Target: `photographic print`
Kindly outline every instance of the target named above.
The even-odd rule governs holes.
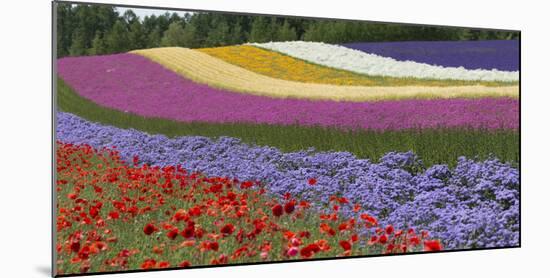
[[[520,31],[334,19],[76,3],[57,1],[53,5],[54,154],[53,267],[57,276],[376,256],[520,247]]]

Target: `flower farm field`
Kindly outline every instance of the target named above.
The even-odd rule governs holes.
[[[458,156],[486,158],[491,154],[503,160],[517,165],[519,158],[519,136],[517,130],[502,129],[498,130],[468,129],[435,129],[388,131],[359,130],[347,132],[334,128],[310,127],[295,125],[280,125],[235,123],[213,124],[196,122],[188,123],[159,118],[150,118],[131,113],[126,113],[98,105],[78,95],[60,79],[58,79],[57,101],[60,110],[72,113],[93,121],[122,128],[139,130],[154,134],[163,134],[170,137],[190,135],[197,135],[211,137],[227,136],[239,138],[245,142],[259,145],[273,146],[285,151],[298,151],[312,147],[319,151],[348,151],[361,158],[368,158],[376,161],[386,153],[392,151],[406,151],[411,150],[420,156],[426,165],[443,164],[454,166]]]
[[[472,99],[453,98],[449,99],[407,99],[399,101],[356,102],[318,101],[308,99],[274,98],[237,93],[233,91],[218,89],[186,79],[173,72],[138,55],[132,54],[121,54],[104,56],[62,59],[59,63],[59,72],[64,81],[81,95],[101,105],[122,111],[126,111],[148,117],[158,117],[185,122],[233,123],[238,122],[268,124],[297,124],[309,126],[337,127],[351,129],[391,130],[412,128],[465,127],[493,129],[506,128],[518,128],[518,100],[513,97],[493,97],[483,98],[476,96]],[[480,90],[504,90],[510,87],[492,87],[484,89],[481,85]],[[207,67],[211,72],[210,76],[218,76],[217,67]],[[329,97],[338,96],[338,91],[323,93]],[[439,88],[444,95],[448,88]],[[463,87],[454,87],[460,92]],[[361,87],[351,87],[360,91]],[[401,86],[392,89],[400,90]]]
[[[411,61],[398,61],[389,57],[385,57],[341,46],[315,42],[291,41],[293,42],[282,42],[256,43],[252,45],[279,52],[287,55],[314,63],[364,74],[398,77],[432,78],[439,79],[472,80],[497,81],[506,81],[513,82],[519,80],[519,71],[500,71],[495,69],[489,70],[480,68],[471,70],[460,67],[446,67]]]
[[[198,173],[190,173],[178,166],[156,167],[129,165],[121,161],[116,151],[105,149],[97,151],[86,145],[77,146],[58,142],[56,146],[57,151],[57,195],[58,213],[56,225],[57,235],[57,260],[58,274],[88,272],[96,272],[175,267],[187,267],[201,265],[286,260],[388,253],[397,253],[441,250],[439,240],[430,240],[427,232],[418,233],[412,229],[396,230],[392,226],[380,227],[374,217],[365,213],[344,217],[338,211],[338,205],[346,202],[345,198],[335,198],[330,202],[333,207],[320,217],[310,208],[310,204],[288,194],[284,200],[276,200],[266,195],[265,190],[254,182],[244,181],[222,177],[206,177]],[[368,240],[357,234],[364,229],[373,230]]]
[[[194,49],[178,47],[139,49],[126,53],[58,58],[57,62],[55,127],[56,151],[56,264],[58,274],[68,274],[213,265],[497,247],[519,246],[519,160],[519,75],[514,42],[422,42],[334,44],[292,41]]]
[[[91,123],[70,114],[60,113],[58,117],[58,139],[64,142],[79,144],[88,144],[97,149],[109,148],[116,145],[121,158],[128,163],[152,165],[163,167],[181,163],[184,169],[201,172],[208,176],[220,176],[257,181],[267,184],[265,191],[282,199],[287,194],[297,195],[322,211],[333,195],[346,197],[350,204],[360,204],[365,211],[378,217],[381,223],[392,224],[401,229],[412,224],[414,228],[429,230],[450,248],[465,248],[482,245],[487,246],[513,245],[517,243],[517,223],[518,170],[493,158],[478,162],[461,157],[457,158],[457,166],[453,168],[443,165],[436,165],[426,168],[421,160],[411,152],[398,153],[390,151],[377,162],[357,158],[346,152],[327,152],[317,153],[303,150],[296,152],[284,153],[273,147],[242,144],[237,138],[225,137],[215,139],[193,136],[171,138]],[[343,203],[340,211],[348,216],[356,207]],[[315,179],[315,184],[308,184],[304,181]],[[415,211],[426,211],[418,216]],[[475,235],[469,233],[480,228]]]
[[[203,52],[254,72],[276,78],[302,82],[341,85],[372,86],[405,86],[409,85],[428,86],[442,86],[447,87],[461,85],[476,85],[495,86],[512,85],[514,82],[495,82],[452,80],[420,79],[410,78],[395,78],[384,76],[372,76],[360,74],[349,71],[322,66],[279,53],[248,45],[241,45],[237,46],[233,46],[198,49]]]
[[[389,86],[338,86],[327,84],[317,84],[297,82],[273,78],[255,73],[215,58],[199,51],[183,48],[158,48],[154,49],[132,51],[132,53],[144,56],[183,76],[191,79],[196,82],[210,85],[218,88],[256,95],[277,98],[296,98],[314,100],[363,101],[406,99],[461,98],[496,97],[500,96],[517,97],[519,92],[518,85],[498,86],[485,86],[479,85],[443,87],[429,86],[401,86],[397,87]],[[72,61],[66,61],[68,68]],[[123,57],[130,60],[136,60],[129,57]]]

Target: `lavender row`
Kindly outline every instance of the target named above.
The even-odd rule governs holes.
[[[214,88],[188,80],[169,70],[141,56],[132,54],[118,54],[101,56],[64,58],[58,61],[59,76],[80,95],[100,105],[107,107],[148,117],[156,117],[186,122],[274,124],[334,127],[351,129],[358,128],[381,130],[395,130],[417,128],[458,127],[492,129],[516,129],[519,123],[519,99],[511,98],[446,99],[386,101],[367,103],[301,100],[297,99],[280,99],[242,94]]]
[[[467,69],[483,69],[490,70],[494,69],[506,71],[515,71],[519,70],[519,57],[520,53],[518,40],[488,40],[486,41],[422,41],[400,42],[376,42],[354,43],[342,44],[346,47],[386,57],[390,57],[400,61],[412,61],[447,67],[463,67]]]
[[[411,152],[403,153],[388,153],[377,162],[357,158],[348,152],[316,152],[312,149],[291,153],[284,153],[275,148],[264,146],[253,146],[241,143],[238,139],[226,137],[211,139],[204,137],[180,137],[171,139],[161,135],[152,135],[134,130],[128,130],[92,123],[71,114],[59,112],[57,116],[56,136],[62,143],[89,144],[95,148],[116,147],[127,162],[137,155],[140,163],[163,166],[180,164],[188,170],[201,172],[207,175],[226,176],[243,180],[261,180],[271,193],[281,196],[288,192],[321,206],[328,203],[330,196],[335,195],[347,197],[352,204],[359,203],[369,213],[378,217],[384,223],[391,223],[399,227],[409,226],[430,231],[434,237],[441,238],[448,249],[458,248],[514,246],[519,244],[519,175],[518,170],[495,159],[478,162],[461,157],[456,168],[450,169],[445,165],[436,165],[424,170],[421,160]],[[313,187],[307,183],[311,177],[318,181]],[[351,206],[343,208],[344,212],[351,211]]]

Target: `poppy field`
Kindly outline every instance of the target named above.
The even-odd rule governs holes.
[[[57,176],[56,189],[59,197],[56,229],[59,237],[64,240],[57,243],[59,274],[86,272],[120,271],[124,270],[196,266],[201,265],[301,259],[426,251],[438,251],[442,249],[441,241],[430,238],[428,231],[416,231],[411,228],[399,231],[391,225],[382,226],[375,217],[362,212],[361,205],[355,203],[353,213],[343,214],[339,207],[350,202],[345,197],[331,196],[322,213],[312,208],[312,204],[287,192],[280,200],[269,196],[263,182],[233,179],[225,177],[206,176],[198,172],[189,172],[180,165],[160,166],[137,165],[139,158],[134,156],[135,164],[124,163],[116,149],[95,149],[86,144],[76,145],[57,142]],[[316,187],[316,178],[311,178],[303,181],[307,186]]]
[[[204,48],[154,47],[113,54],[63,57],[56,60],[55,165],[55,264],[58,275],[251,263],[518,246],[520,236],[519,109],[519,46],[515,40],[476,41],[327,43],[295,40],[279,42],[247,43]]]

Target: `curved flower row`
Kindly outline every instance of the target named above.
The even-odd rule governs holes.
[[[395,130],[411,128],[459,127],[494,129],[518,127],[519,107],[517,98],[444,99],[420,100],[383,101],[369,103],[300,100],[296,99],[278,99],[236,93],[193,82],[141,56],[132,54],[120,54],[100,56],[63,58],[58,63],[59,76],[79,95],[103,106],[147,117],[157,117],[185,122],[272,124],[335,127],[343,129],[360,129]]]
[[[270,185],[267,189],[273,194],[283,196],[288,193],[313,203],[321,209],[330,202],[331,196],[335,195],[347,198],[349,204],[342,206],[342,212],[351,213],[354,204],[360,204],[366,212],[379,218],[382,223],[392,223],[398,228],[407,226],[428,230],[450,248],[513,246],[519,244],[519,170],[495,159],[479,162],[459,157],[457,168],[451,169],[444,165],[437,165],[424,170],[421,162],[413,153],[389,153],[377,163],[355,157],[347,152],[327,153],[317,153],[312,150],[293,153],[283,153],[275,148],[244,145],[238,139],[223,137],[215,140],[202,137],[182,137],[171,139],[161,135],[151,135],[133,130],[126,130],[92,123],[67,113],[57,113],[56,139],[69,143],[88,144],[96,148],[116,146],[124,160],[131,161],[137,156],[139,163],[162,166],[180,164],[186,169],[203,172],[208,175],[234,177],[244,180],[258,180]]]
[[[287,98],[317,100],[351,101],[355,102],[368,101],[377,101],[403,99],[432,99],[498,97],[519,97],[519,87],[511,83],[504,86],[485,86],[477,84],[462,86],[450,86],[446,87],[418,85],[414,86],[355,86],[307,83],[278,79],[263,75],[229,63],[199,51],[191,49],[176,47],[161,48],[136,50],[131,52],[148,58],[179,74],[183,77],[191,79],[197,82],[218,88],[227,89],[235,92],[277,98]]]
[[[288,42],[251,43],[252,45],[275,51],[314,63],[322,65],[369,75],[380,76],[403,77],[438,79],[473,80],[488,81],[500,81],[517,82],[519,79],[519,71],[484,70],[483,69],[469,70],[462,67],[446,67],[431,65],[410,61],[398,61],[392,58],[379,56],[374,54],[369,54],[364,52],[341,46],[315,42],[292,41]]]
[[[410,41],[388,42],[366,42],[346,43],[342,46],[385,57],[390,57],[399,61],[411,61],[447,67],[463,67],[467,69],[483,69],[490,70],[495,69],[503,71],[515,71],[519,70],[519,48],[520,44],[518,40],[480,40],[478,41]]]
[[[371,76],[314,64],[283,54],[258,47],[247,45],[237,45],[231,46],[197,49],[200,51],[230,63],[254,72],[271,77],[281,79],[309,83],[330,84],[337,85],[370,86],[440,86],[444,87],[470,85],[477,84],[482,85],[493,86],[510,85],[507,83],[470,81],[456,80],[432,80],[409,78],[399,78],[375,76]]]
[[[282,201],[267,195],[264,188],[252,188],[253,182],[210,176],[189,172],[179,166],[159,167],[139,166],[121,161],[117,151],[109,149],[96,150],[87,145],[75,145],[56,142],[56,166],[57,170],[56,191],[56,252],[57,274],[68,274],[126,270],[140,267],[144,269],[271,261],[429,251],[439,251],[443,248],[439,240],[431,240],[427,231],[421,231],[417,234],[413,229],[397,230],[392,225],[380,226],[375,217],[357,211],[353,216],[343,216],[335,206],[341,199],[333,200],[334,207],[328,217],[313,210],[308,202],[289,195]]]

